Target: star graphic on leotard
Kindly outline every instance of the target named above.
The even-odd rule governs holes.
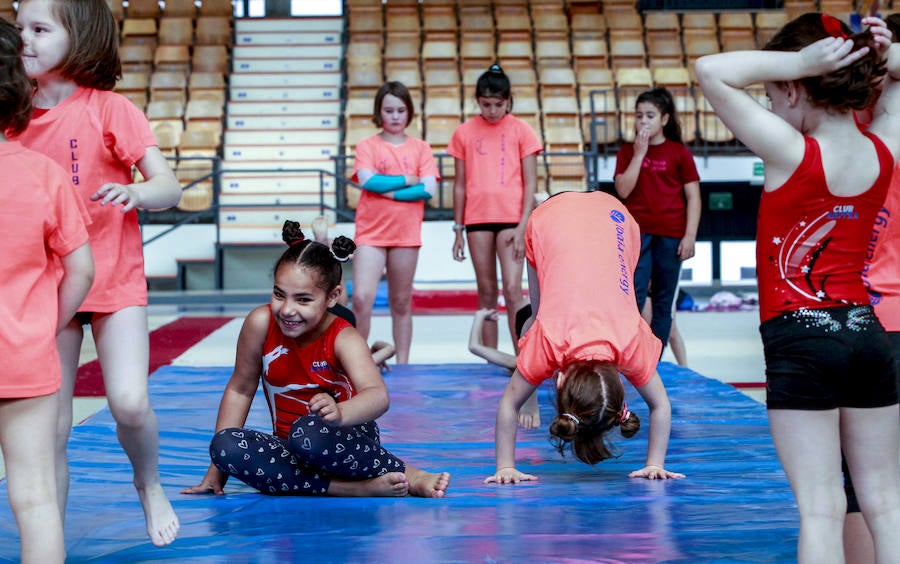
[[[781,238],[776,236],[772,240],[774,244],[779,245],[782,241],[782,239]]]

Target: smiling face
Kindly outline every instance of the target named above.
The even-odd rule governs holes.
[[[24,64],[29,77],[40,80],[45,77],[52,76],[67,56],[71,47],[71,36],[53,12],[53,0],[28,0],[21,3],[17,16],[17,26],[21,33],[24,45],[23,56]]]
[[[384,131],[391,134],[401,134],[407,126],[411,117],[405,102],[400,98],[390,94],[386,94],[383,98],[380,111],[382,124]]]
[[[310,337],[315,338],[327,313],[327,308],[335,305],[341,293],[341,287],[337,286],[328,293],[321,286],[320,274],[317,270],[285,262],[277,270],[270,304],[275,321],[284,335],[291,338]]]
[[[508,99],[497,97],[478,96],[476,100],[483,118],[490,123],[494,124],[499,122],[508,112]]]

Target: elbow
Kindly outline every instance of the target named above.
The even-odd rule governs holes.
[[[714,68],[714,55],[706,55],[697,59],[695,66],[695,72],[697,83],[702,87],[710,83],[710,82],[716,75]]]

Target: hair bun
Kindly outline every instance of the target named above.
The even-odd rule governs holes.
[[[356,245],[352,239],[341,235],[341,236],[336,237],[332,243],[331,250],[336,260],[343,262],[347,261],[356,249]]]
[[[305,236],[302,231],[299,222],[289,220],[285,220],[282,230],[282,240],[290,246],[305,240]]]

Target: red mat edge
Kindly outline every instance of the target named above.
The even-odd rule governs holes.
[[[149,337],[150,356],[149,361],[149,375],[160,367],[169,364],[188,349],[233,319],[233,317],[181,317],[150,332]],[[80,366],[76,377],[74,397],[99,397],[105,395],[101,368],[98,360],[93,360]]]

